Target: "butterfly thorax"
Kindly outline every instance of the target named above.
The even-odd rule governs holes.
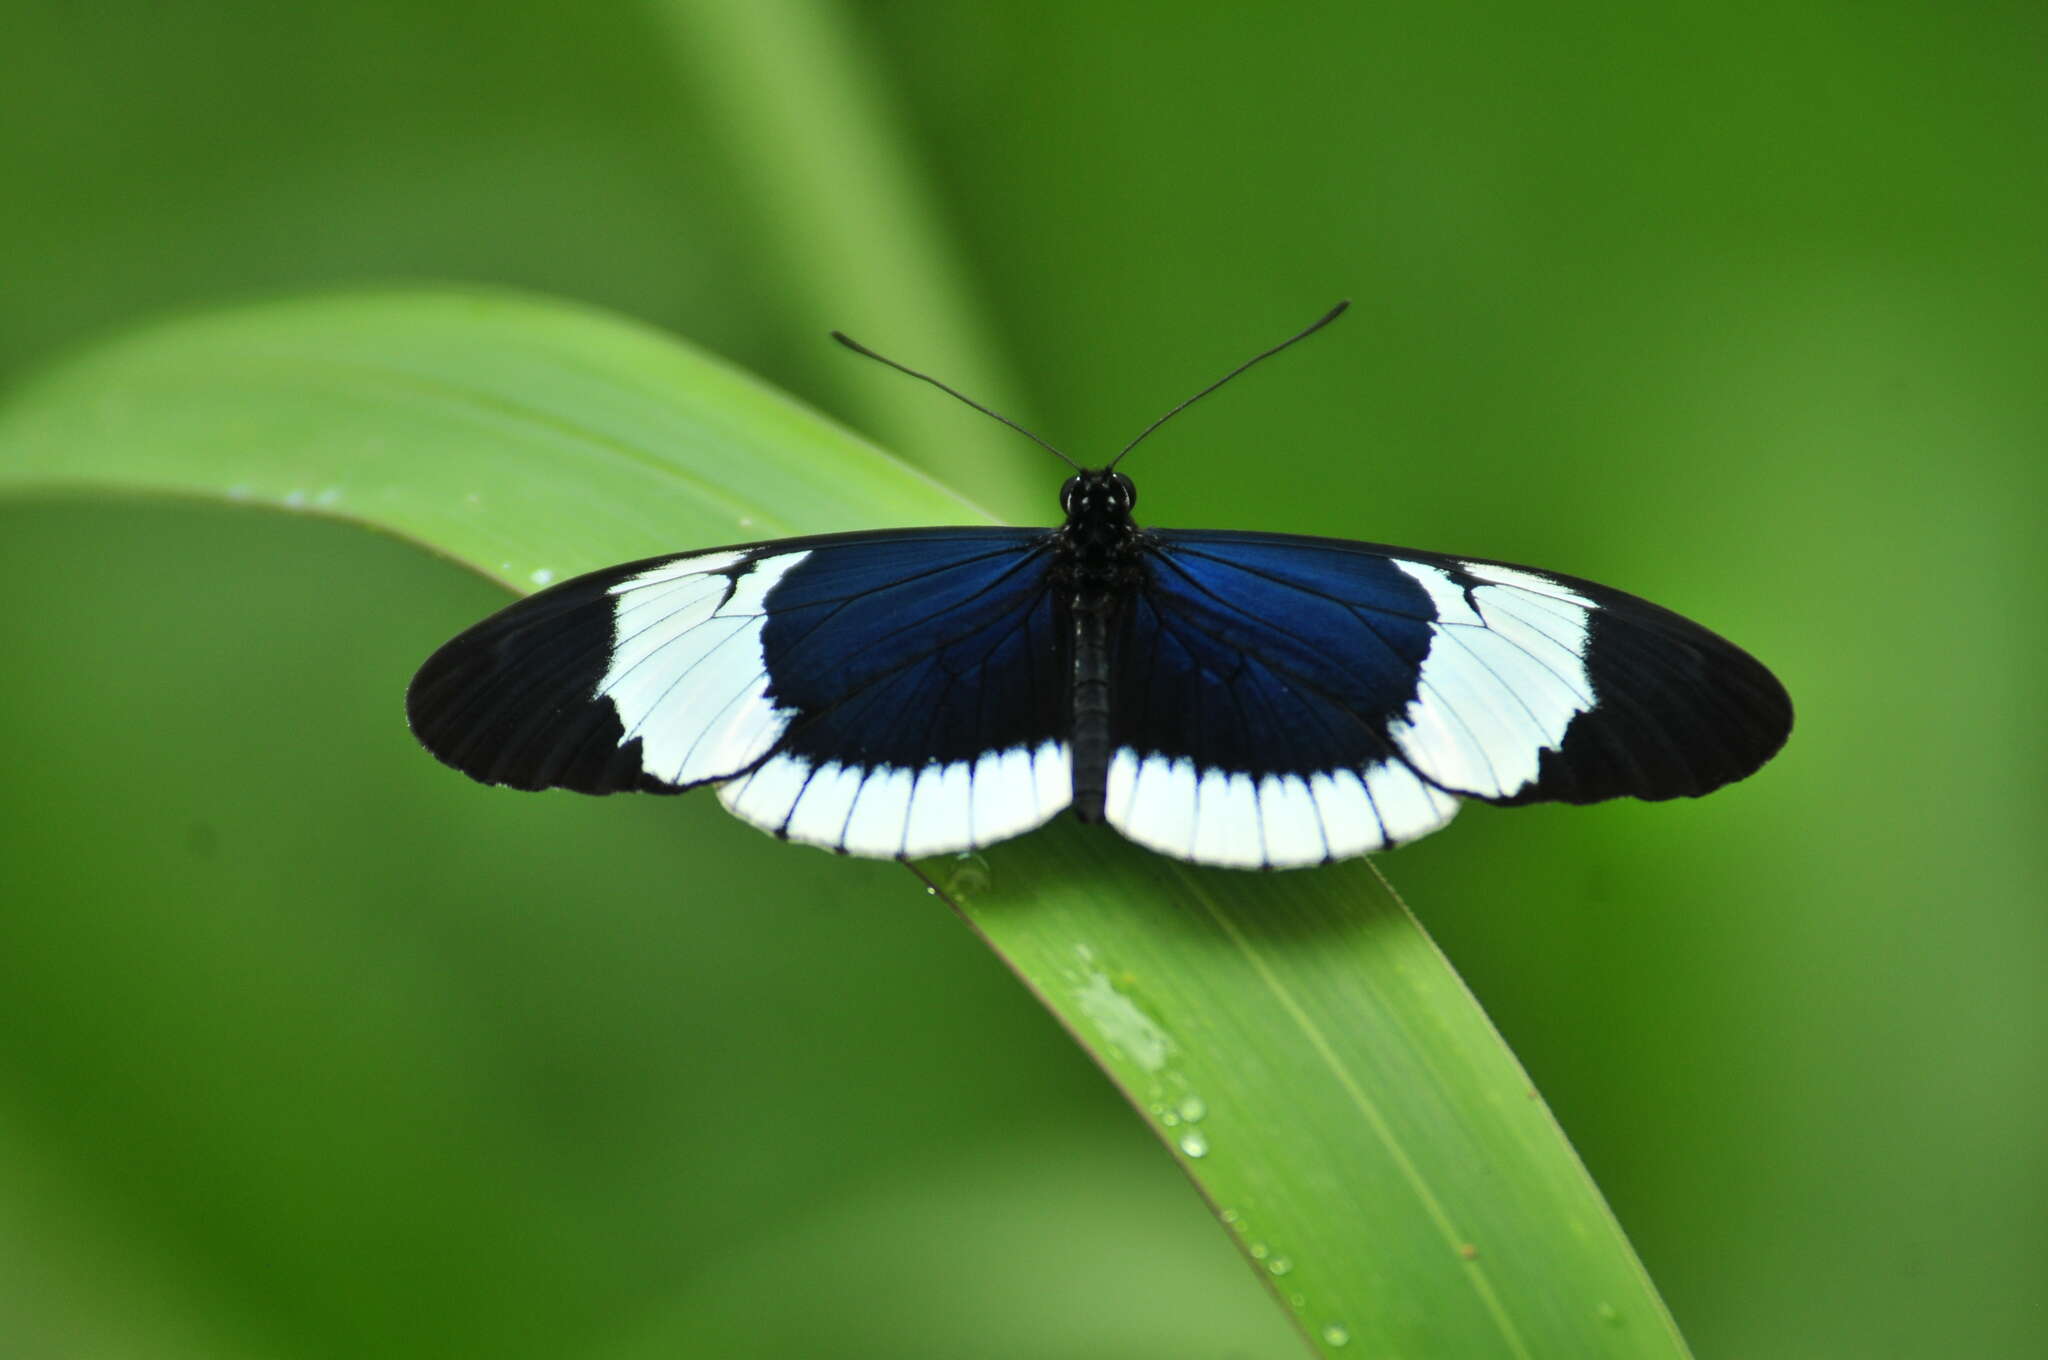
[[[1142,572],[1141,533],[1130,515],[1136,499],[1135,486],[1123,474],[1106,469],[1084,471],[1067,480],[1060,495],[1067,522],[1055,533],[1055,561],[1051,577],[1071,620],[1071,736],[1073,807],[1080,821],[1101,820],[1111,751],[1111,647],[1118,615]]]

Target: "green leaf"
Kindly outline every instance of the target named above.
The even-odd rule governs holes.
[[[1088,1049],[1173,1152],[1308,1340],[1327,1354],[1683,1356],[1685,1347],[1611,1216],[1540,1100],[1456,976],[1369,863],[1268,875],[1194,869],[1138,850],[1105,831],[1065,823],[978,855],[929,860],[917,866]],[[564,304],[481,292],[381,292],[284,302],[168,322],[57,365],[12,394],[0,412],[0,492],[195,495],[341,518],[404,537],[521,590],[623,558],[783,534],[986,518],[937,484],[724,365],[652,331]]]
[[[650,329],[568,304],[491,292],[341,294],[193,317],[118,340],[55,368],[11,396],[0,454],[0,487],[200,495],[351,520],[416,541],[521,591],[625,558],[794,533],[988,517],[937,484],[726,365]]]

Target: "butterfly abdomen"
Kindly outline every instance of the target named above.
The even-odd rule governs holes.
[[[1077,819],[1087,824],[1101,821],[1106,796],[1111,747],[1111,703],[1109,640],[1109,619],[1112,603],[1106,596],[1077,596],[1072,603],[1073,633],[1073,675],[1071,732],[1073,809]]]

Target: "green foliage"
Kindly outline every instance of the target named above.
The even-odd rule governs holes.
[[[1299,1345],[1168,1157],[1011,978],[900,870],[779,847],[699,800],[524,798],[475,790],[419,756],[399,715],[409,667],[504,595],[407,545],[318,521],[353,516],[424,540],[511,523],[464,557],[506,583],[829,513],[809,471],[830,465],[854,501],[826,528],[961,516],[952,488],[1010,519],[1049,518],[1059,471],[1022,441],[822,342],[834,326],[945,375],[1086,457],[1343,294],[1360,304],[1340,327],[1175,424],[1135,461],[1149,522],[1324,532],[1533,561],[1640,590],[1730,633],[1784,674],[1802,713],[1791,747],[1758,779],[1697,804],[1463,813],[1455,827],[1383,862],[1540,1084],[1702,1355],[2031,1355],[2048,1237],[2040,908],[2043,439],[2048,439],[2037,25],[2027,7],[1818,4],[1772,14],[1527,4],[1468,9],[761,3],[155,6],[15,7],[0,52],[0,367],[14,383],[0,478],[25,490],[30,448],[74,485],[0,504],[0,743],[0,1260],[0,1348],[21,1355],[1282,1355]],[[1055,922],[1098,954],[1032,963],[1053,1001],[1182,1016],[1189,965],[1252,989],[1324,965],[1399,996],[1380,968],[1424,945],[1350,877],[1342,922],[1296,931],[1222,907],[1243,949],[1172,866],[1057,830],[989,858],[984,930]],[[335,381],[279,388],[280,357],[239,349],[255,316],[369,317],[361,287],[398,278],[490,284],[414,323],[475,401],[348,381],[407,352],[366,323]],[[55,357],[167,311],[340,285],[354,296],[191,320],[143,418],[85,380],[136,341]],[[621,448],[685,469],[713,411],[682,410],[699,391],[788,456],[773,497],[706,457],[707,496],[663,492]],[[1380,1072],[1456,1036],[1386,1033],[1332,996],[1306,1008],[1381,1111]],[[664,337],[677,334],[854,422],[939,482],[915,478]],[[1221,1087],[1182,1056],[1214,1170],[1250,1143]],[[1312,1322],[1330,1263],[1246,1212],[1247,1235],[1288,1256]],[[139,505],[103,495],[239,452],[248,468]],[[177,362],[227,370],[247,404],[176,409]],[[1536,1148],[1543,1108],[1522,1100],[1471,1134]],[[1483,1214],[1460,1281],[1515,1279]],[[495,450],[491,478],[378,445]],[[1621,1298],[1622,1339],[1665,1335]],[[508,286],[603,311],[509,302]]]

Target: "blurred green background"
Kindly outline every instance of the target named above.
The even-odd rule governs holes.
[[[1060,472],[1041,452],[822,342],[834,325],[984,394],[1080,457],[1105,453],[1196,386],[1348,294],[1351,318],[1164,432],[1133,461],[1149,523],[1282,528],[1525,560],[1636,589],[1729,633],[1779,669],[1801,708],[1793,744],[1760,778],[1699,804],[1466,812],[1450,831],[1382,861],[1530,1067],[1702,1357],[2036,1356],[2044,1348],[2048,1207],[2041,666],[2048,313],[2048,11],[2011,4],[1301,6],[537,3],[105,4],[0,9],[0,374],[164,311],[343,283],[451,279],[550,291],[648,319],[742,362],[1020,519],[1049,520]],[[699,799],[624,801],[484,794],[416,751],[399,700],[417,660],[503,597],[415,549],[336,525],[218,508],[49,499],[0,504],[0,743],[0,1353],[30,1357],[477,1355],[1277,1356],[1295,1353],[1286,1326],[1169,1162],[1057,1028],[904,871],[777,845]]]

